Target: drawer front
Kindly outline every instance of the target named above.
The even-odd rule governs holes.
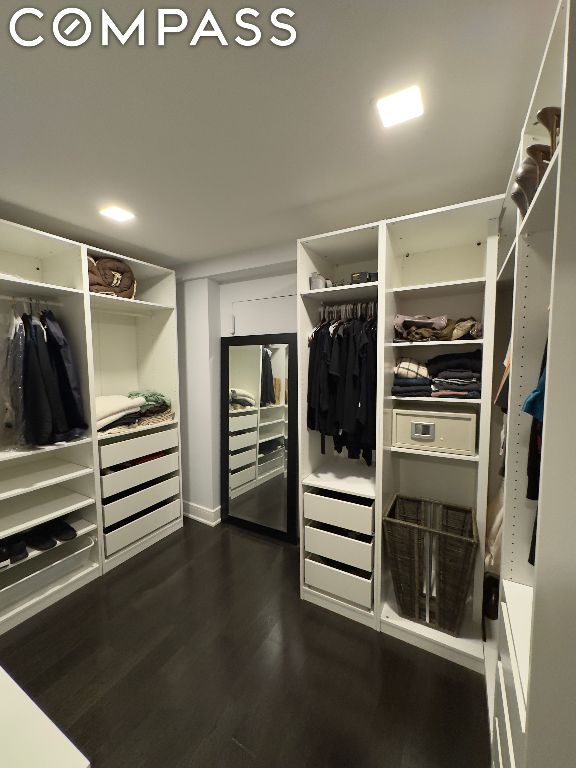
[[[127,524],[104,536],[105,542],[106,555],[109,557],[117,552],[167,524],[179,518],[180,514],[180,500],[175,500],[132,522]]]
[[[251,429],[257,427],[257,414],[246,414],[246,415],[230,417],[229,420],[229,433],[235,433],[242,430]]]
[[[235,470],[256,462],[257,456],[256,448],[252,448],[252,449],[236,454],[229,456],[229,466],[230,470]]]
[[[363,578],[340,570],[322,563],[306,558],[305,563],[305,584],[346,601],[368,609],[372,608],[372,591],[373,577]]]
[[[369,506],[331,498],[317,494],[306,492],[304,496],[304,518],[329,524],[349,530],[370,535],[374,532],[374,504]]]
[[[502,629],[500,633],[500,657],[502,665],[503,678],[508,708],[510,727],[515,757],[522,761],[525,747],[525,734],[526,712],[517,660],[514,645],[510,620],[507,606],[504,602],[500,604],[501,614],[501,625]]]
[[[229,451],[235,451],[252,446],[256,446],[258,438],[256,431],[242,434],[232,435],[229,438]]]
[[[371,573],[373,566],[373,544],[357,540],[331,532],[326,531],[312,525],[305,525],[305,548],[307,552],[337,561],[360,569]]]
[[[101,488],[103,498],[109,497],[157,478],[175,471],[179,470],[179,457],[177,452],[160,458],[142,463],[133,467],[108,474],[101,477]]]
[[[103,504],[104,522],[105,527],[113,525],[151,506],[180,493],[180,482],[179,477],[174,477],[110,503],[108,504]]]
[[[393,443],[394,447],[417,448],[424,451],[440,451],[466,455],[475,455],[476,415],[464,413],[448,413],[404,411],[396,409],[393,416]]]
[[[131,438],[110,444],[100,446],[100,468],[105,468],[151,454],[178,447],[178,429],[173,428],[135,438]]]
[[[255,479],[256,475],[256,466],[252,466],[247,468],[236,473],[230,475],[229,486],[230,489],[234,489],[243,484],[251,480]]]

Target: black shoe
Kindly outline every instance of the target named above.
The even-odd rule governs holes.
[[[7,542],[3,540],[0,543],[0,569],[7,567],[10,563],[10,556]]]
[[[483,615],[487,618],[494,621],[498,619],[499,605],[499,581],[498,577],[492,574],[485,574],[483,588]]]
[[[57,541],[49,535],[48,530],[42,525],[27,532],[25,538],[26,545],[36,550],[45,551],[52,549],[57,545]]]
[[[9,539],[7,541],[10,558],[10,563],[13,564],[21,561],[27,558],[28,554],[25,541],[23,538],[18,538],[14,537]]]
[[[65,542],[73,540],[77,535],[76,530],[63,519],[57,519],[47,524],[45,531],[48,535],[55,538],[60,542]]]

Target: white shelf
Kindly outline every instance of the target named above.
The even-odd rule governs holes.
[[[263,422],[264,421],[260,421],[259,428],[279,423],[284,423],[285,419],[283,418],[279,418],[281,419],[277,419]]]
[[[437,347],[441,346],[444,347],[453,347],[465,345],[482,345],[484,340],[480,339],[478,340],[467,340],[445,341],[430,341],[408,342],[390,342],[385,344],[386,347],[398,348],[415,347]]]
[[[368,498],[375,498],[375,466],[370,467],[360,462],[361,460],[339,459],[326,464],[318,470],[302,480],[304,486],[312,487]]]
[[[302,298],[308,299],[312,298],[324,301],[341,301],[345,302],[354,300],[363,299],[370,300],[378,297],[378,281],[372,282],[326,288],[306,291],[301,293]]]
[[[459,281],[450,281],[401,287],[393,289],[391,292],[399,296],[404,296],[412,294],[417,295],[425,294],[427,298],[447,297],[453,295],[457,295],[468,294],[472,292],[480,292],[484,291],[486,282],[485,278],[472,278]]]
[[[3,573],[11,569],[16,568],[48,552],[52,552],[59,547],[60,547],[71,542],[59,542],[59,540],[54,548],[45,551],[34,549],[30,547],[27,547],[28,557],[16,563],[12,563],[7,567],[0,569],[0,573]],[[82,519],[78,519],[74,521],[66,521],[76,530],[77,538],[96,530],[97,525]]]
[[[254,413],[258,412],[258,407],[244,407],[246,408],[229,409],[229,416],[233,416]]]
[[[34,281],[29,281],[9,275],[0,272],[0,293],[21,298],[60,298],[64,296],[83,296],[83,290]]]
[[[406,397],[388,396],[388,399],[400,402],[422,402],[431,404],[436,403],[462,404],[466,405],[471,404],[481,404],[481,399],[473,398],[459,398],[437,397]]]
[[[288,406],[284,404],[274,404],[272,405],[264,406],[259,409],[261,411],[265,411],[280,408],[287,408]]]
[[[258,475],[257,482],[260,483],[268,480],[283,473],[285,468],[282,466],[277,468],[267,473]]]
[[[268,442],[275,439],[285,438],[285,437],[284,433],[278,433],[280,434],[261,436],[260,435],[259,442],[263,443],[264,442]]]
[[[464,619],[459,638],[403,617],[396,610],[394,598],[384,603],[380,621],[380,627],[383,632],[388,633],[420,647],[424,647],[433,653],[450,658],[458,657],[466,659],[472,668],[480,668],[484,663],[484,652],[482,639],[479,626],[475,625],[468,617]]]
[[[147,316],[156,312],[169,312],[174,310],[175,307],[137,299],[130,299],[94,293],[90,293],[90,301],[92,309],[97,311],[136,316]]]
[[[17,497],[0,506],[0,538],[4,538],[30,529],[38,525],[94,504],[95,500],[65,488],[49,487],[35,492],[35,498],[28,495]]]
[[[8,461],[30,457],[41,457],[42,455],[68,448],[90,444],[92,440],[89,436],[70,442],[32,448],[28,447],[18,448],[12,448],[4,450],[0,450],[0,462],[4,461]]]
[[[29,462],[10,465],[4,470],[3,475],[0,479],[0,501],[25,494],[37,490],[81,477],[94,474],[94,469],[72,463],[59,461],[53,457],[34,464]]]
[[[533,596],[534,591],[532,587],[507,580],[503,580],[503,587],[507,605],[515,651],[518,665],[521,682],[525,697],[528,690],[528,683],[530,663],[531,638],[532,628]]]
[[[179,423],[178,419],[174,419],[174,420],[162,422],[150,425],[146,425],[134,427],[127,431],[121,433],[107,432],[98,433],[98,441],[101,442],[107,439],[118,438],[128,438],[132,435],[148,431],[161,431],[163,428],[175,426]]]
[[[412,455],[422,456],[430,458],[472,462],[479,462],[479,455],[464,455],[445,452],[420,450],[411,448],[392,447],[388,449],[393,453]]]
[[[526,234],[528,235],[541,232],[552,231],[555,224],[555,218],[554,213],[555,209],[557,181],[558,177],[559,152],[557,150],[550,162],[519,230],[520,235]]]

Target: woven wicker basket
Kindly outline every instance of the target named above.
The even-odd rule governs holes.
[[[471,584],[478,542],[475,514],[473,510],[429,500],[415,499],[397,496],[384,518],[384,529],[390,566],[398,607],[403,616],[454,635],[458,634]]]

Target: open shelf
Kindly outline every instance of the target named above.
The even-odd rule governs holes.
[[[6,538],[10,536],[30,529],[42,523],[52,520],[93,504],[93,499],[67,489],[52,486],[33,492],[34,496],[27,494],[13,499],[0,505],[0,538]]]
[[[466,455],[435,451],[416,449],[412,448],[390,447],[389,450],[393,453],[405,454],[421,456],[425,456],[429,458],[443,459],[460,461],[475,462],[479,461],[479,455]]]
[[[20,448],[17,447],[3,450],[0,450],[0,462],[27,458],[28,457],[39,457],[46,454],[72,447],[91,444],[92,440],[89,436],[73,441],[69,442],[37,447],[32,448],[28,446]]]
[[[502,583],[509,616],[515,652],[522,686],[525,698],[528,690],[532,626],[533,598],[534,591],[532,587],[504,579]]]
[[[389,342],[384,345],[387,347],[397,348],[414,347],[440,347],[438,346],[447,347],[453,347],[465,345],[482,345],[484,340],[482,338],[477,340],[467,340],[445,341],[430,341],[408,342]]]
[[[278,403],[280,404],[274,404],[260,407],[259,411],[265,411],[280,408],[287,408],[287,404],[282,404]]]
[[[277,434],[260,436],[259,441],[261,443],[270,441],[276,439],[284,438],[285,437],[284,433],[279,433]]]
[[[258,408],[254,406],[255,407],[246,407],[234,409],[229,409],[229,416],[241,415],[246,414],[254,413],[258,412]]]
[[[302,485],[368,498],[375,498],[375,466],[369,467],[358,460],[342,459],[336,459],[325,464],[320,468],[303,479]]]
[[[464,404],[464,405],[477,404],[481,404],[481,399],[473,398],[459,398],[437,397],[403,397],[389,396],[389,399],[398,402],[421,402],[433,404],[434,403]]]
[[[29,462],[10,465],[4,470],[3,475],[0,479],[0,501],[32,492],[47,487],[81,477],[94,474],[93,469],[69,462],[63,462],[50,458],[33,465]]]
[[[12,296],[22,298],[57,298],[71,295],[82,296],[84,291],[80,290],[36,281],[28,281],[0,272],[0,292]]]
[[[159,431],[164,428],[176,426],[178,425],[179,421],[176,419],[169,421],[161,422],[154,424],[138,426],[133,427],[126,431],[120,432],[98,432],[98,441],[101,442],[107,439],[129,437],[134,434],[150,431]]]
[[[174,310],[174,307],[137,299],[130,299],[94,293],[90,293],[90,301],[92,309],[97,311],[136,316],[147,316],[159,312],[169,312]]]
[[[269,480],[276,476],[283,474],[284,470],[284,466],[280,466],[266,473],[262,474],[259,473],[257,478],[259,483]],[[260,465],[261,467],[266,465]]]
[[[46,551],[37,550],[27,546],[28,557],[23,560],[9,565],[1,570],[2,573],[14,568],[17,568],[22,565],[29,562],[34,559],[49,552],[53,552],[58,548],[71,543],[67,541],[63,542],[58,541],[55,547]],[[74,521],[70,520],[66,521],[76,530],[77,538],[96,530],[97,526],[96,524],[80,518]],[[75,541],[76,539],[71,540]]]
[[[528,235],[552,230],[554,226],[554,218],[559,159],[559,151],[557,150],[552,158],[537,190],[534,198],[520,227],[519,235]]]
[[[260,421],[259,427],[262,428],[271,425],[279,423],[284,423],[285,419],[283,418],[279,418],[281,419],[276,419],[268,421]]]
[[[319,299],[323,301],[345,302],[364,299],[369,300],[378,298],[378,281],[367,283],[353,284],[341,286],[334,286],[329,288],[310,290],[301,293],[301,296],[306,299],[312,298]]]
[[[480,292],[484,291],[486,282],[485,278],[472,278],[456,281],[450,281],[417,285],[395,288],[392,292],[399,295],[408,296],[413,295],[414,297],[425,294],[427,298],[441,298],[448,297],[452,295],[459,295],[463,293]]]

